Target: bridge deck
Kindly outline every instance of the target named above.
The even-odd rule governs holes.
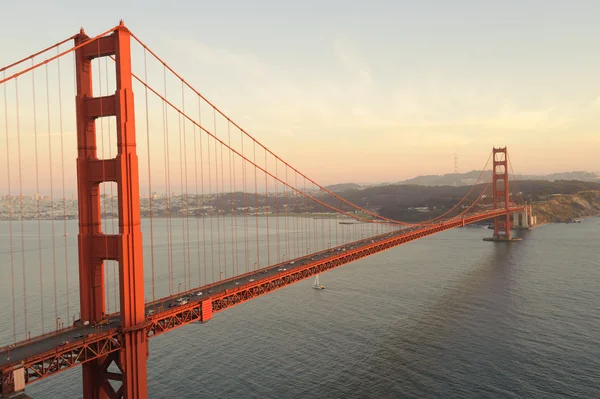
[[[257,272],[244,274],[151,303],[146,305],[146,312],[153,310],[155,314],[146,318],[145,327],[148,338],[195,321],[205,321],[211,318],[212,314],[331,269],[423,237],[454,228],[504,215],[508,212],[504,209],[498,209],[421,228],[409,228],[365,239],[334,248],[263,268]],[[112,314],[107,325],[95,327],[74,327],[17,344],[12,347],[0,348],[0,367],[3,385],[14,369],[24,367],[27,384],[118,350],[121,346],[120,337],[120,314]],[[188,304],[177,306],[177,298],[188,298]],[[518,211],[522,208],[512,208],[510,212]],[[286,271],[278,271],[283,266]],[[61,345],[65,340],[70,343]],[[250,281],[252,275],[256,281]],[[75,339],[78,334],[83,337]]]

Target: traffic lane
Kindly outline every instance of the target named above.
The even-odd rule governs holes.
[[[85,326],[77,328],[22,346],[0,352],[0,363],[4,361],[9,362],[19,361],[29,357],[61,347],[61,343],[67,341],[71,343],[84,340],[91,333],[100,333],[109,329],[120,327],[120,317],[117,313],[109,318],[109,323],[95,328]],[[249,282],[250,279],[259,280],[266,277],[272,277],[283,272],[278,270],[282,265],[270,266],[265,269],[266,273],[257,272],[249,276],[222,283],[217,283],[211,287],[212,293],[204,292],[200,295],[182,296],[178,298],[187,298],[189,302],[198,302],[210,297],[221,293],[228,289],[232,289]],[[313,256],[309,255],[286,263],[283,267],[287,270],[293,270],[305,265],[309,261],[323,260],[325,258],[337,256],[337,252],[344,252],[350,249],[357,249],[392,236],[408,232],[404,229],[375,238],[366,239],[349,245],[336,247],[333,251],[321,253]],[[177,303],[177,297],[161,303],[145,307],[146,311],[153,309],[157,313],[166,306]],[[76,338],[79,334],[84,336]]]
[[[119,319],[113,320],[106,325],[99,326],[95,328],[87,327],[76,328],[65,332],[61,332],[57,334],[38,341],[34,341],[29,344],[5,350],[0,353],[0,364],[24,360],[28,357],[36,356],[42,353],[62,348],[61,343],[65,342],[72,343],[82,341],[90,334],[97,334],[118,327],[120,323]],[[78,337],[80,335],[84,336]]]
[[[195,293],[176,296],[160,303],[150,305],[146,307],[146,315],[150,310],[154,310],[154,314],[172,307],[179,306],[178,299],[187,299],[188,303],[201,301],[223,292],[228,289],[233,289],[247,283],[252,279],[257,281],[266,277],[271,277],[281,273],[278,269],[283,266],[286,270],[292,270],[301,266],[304,266],[307,262],[315,260],[321,260],[328,257],[335,257],[337,252],[347,251],[349,249],[356,249],[401,233],[406,233],[408,229],[404,229],[374,237],[370,237],[357,242],[352,243],[352,245],[344,245],[336,247],[331,251],[325,252],[312,256],[310,255],[295,259],[283,265],[271,266],[261,269],[266,271],[266,274],[259,270],[250,275],[242,277],[238,279],[221,282],[216,282],[212,285],[204,286],[205,291],[197,290],[203,293],[199,296]]]
[[[179,306],[178,300],[185,298],[188,303],[201,301],[222,293],[226,290],[235,288],[252,281],[249,280],[259,281],[264,278],[271,277],[283,272],[278,270],[282,266],[286,271],[295,269],[305,265],[306,263],[324,259],[330,257],[336,257],[339,253],[362,248],[377,242],[383,241],[393,236],[397,236],[413,232],[422,229],[418,227],[404,227],[394,231],[367,238],[332,248],[329,251],[314,255],[310,255],[295,259],[283,265],[279,264],[275,266],[268,266],[261,270],[266,270],[266,274],[258,270],[252,274],[238,279],[221,282],[215,282],[213,285],[205,286],[206,292],[199,296],[194,293],[179,296],[171,298],[159,304],[150,305],[146,307],[146,315],[149,310],[154,310],[154,315],[171,307],[175,307]]]

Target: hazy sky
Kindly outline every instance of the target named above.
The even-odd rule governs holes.
[[[4,65],[77,32],[81,25],[92,36],[124,20],[125,24],[201,92],[282,157],[321,183],[395,181],[421,174],[453,172],[455,152],[460,172],[482,167],[492,146],[508,146],[516,173],[543,173],[577,170],[600,171],[600,23],[600,2],[596,0],[442,1],[341,1],[141,1],[137,2],[15,1],[0,1],[0,65]]]

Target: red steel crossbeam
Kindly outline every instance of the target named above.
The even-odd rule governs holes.
[[[105,357],[111,353],[119,351],[122,346],[120,339],[120,331],[113,330],[92,336],[88,336],[81,341],[77,341],[27,358],[21,361],[13,363],[4,367],[0,371],[2,375],[2,394],[9,394],[13,392],[13,387],[14,381],[12,381],[13,371],[22,368],[25,370],[25,384],[29,384],[60,372],[90,361]]]

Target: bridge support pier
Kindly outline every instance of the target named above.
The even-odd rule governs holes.
[[[25,385],[25,369],[22,367],[16,367],[13,369],[3,370],[0,376],[1,382],[0,397],[5,398],[24,398],[22,399],[30,398],[24,393]]]
[[[132,87],[130,44],[130,33],[122,23],[112,34],[92,41],[76,50],[77,110],[77,130],[78,156],[77,160],[79,223],[79,260],[81,319],[96,323],[106,318],[104,299],[105,284],[103,270],[104,260],[116,260],[119,265],[119,278],[121,351],[83,364],[83,395],[85,399],[125,398],[132,399],[147,398],[147,377],[146,362],[148,355],[148,346],[144,326],[144,284],[139,189],[138,160],[136,152],[134,101]],[[101,225],[99,185],[104,182],[116,182],[118,192],[118,217],[119,233],[115,235],[103,234]],[[93,97],[92,59],[114,55],[116,70],[116,92],[112,96]],[[96,118],[115,116],[116,122],[117,156],[112,159],[97,159]],[[75,43],[80,44],[90,40],[83,30],[75,37]],[[110,382],[120,382],[121,386],[116,390]],[[116,369],[108,370],[114,362]],[[115,328],[109,323],[106,328]]]
[[[493,169],[492,173],[493,195],[493,205],[494,209],[498,209],[503,204],[506,210],[506,215],[494,218],[494,233],[492,238],[486,237],[484,241],[505,242],[518,241],[522,239],[518,238],[513,238],[511,233],[510,192],[509,187],[508,160],[507,147],[502,148],[493,148]]]
[[[532,206],[530,205],[526,205],[524,210],[512,213],[511,224],[512,222],[513,229],[528,230],[534,227],[537,221],[537,217],[533,215]]]

